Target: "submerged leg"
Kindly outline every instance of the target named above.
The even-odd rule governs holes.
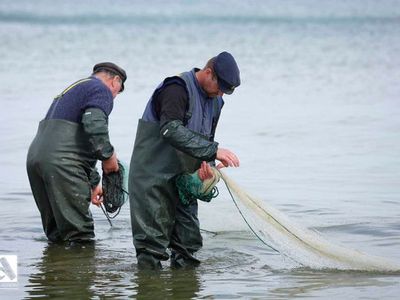
[[[47,172],[45,179],[46,186],[59,232],[64,241],[87,241],[94,238],[94,227],[92,215],[89,209],[91,192],[88,177],[84,170],[71,164],[70,166],[53,166],[51,171]]]
[[[136,178],[134,187],[130,189],[130,199],[131,221],[132,226],[133,242],[136,249],[138,264],[140,268],[156,269],[161,267],[160,260],[168,260],[169,256],[166,251],[169,244],[175,217],[175,202],[173,196],[171,198],[171,189],[169,184],[155,184],[151,187],[147,189],[141,186],[141,181]]]
[[[38,171],[38,167],[32,162],[28,161],[27,168],[28,176],[32,192],[34,198],[41,215],[42,225],[45,233],[49,241],[54,242],[61,241],[61,236],[59,230],[58,230],[51,203],[48,196],[46,187],[45,183],[40,175]]]
[[[170,247],[172,248],[171,262],[171,266],[179,268],[182,267],[194,267],[199,265],[201,262],[192,255],[202,247],[202,237],[200,231],[199,221],[197,216],[198,214],[198,204],[195,202],[188,206],[184,206],[179,202],[176,209],[176,215],[175,224],[172,235]]]

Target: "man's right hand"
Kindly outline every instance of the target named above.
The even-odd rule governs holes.
[[[217,169],[220,169],[224,167],[239,167],[239,165],[240,163],[238,158],[234,153],[227,149],[219,148],[217,151],[216,159],[222,162],[217,165]]]
[[[119,169],[118,162],[115,151],[112,156],[109,159],[102,161],[102,168],[105,174],[108,174],[114,172],[118,172]]]

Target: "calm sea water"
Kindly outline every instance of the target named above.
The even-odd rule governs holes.
[[[400,20],[400,0],[329,1],[325,0],[213,1],[33,1],[0,1],[0,76],[1,126],[0,165],[4,168],[0,180],[0,255],[18,254],[18,285],[13,288],[0,287],[0,299],[33,298],[51,296],[80,299],[117,298],[165,299],[238,298],[264,299],[313,298],[336,299],[396,299],[400,291],[400,276],[391,274],[327,271],[300,268],[265,247],[250,233],[221,184],[221,196],[209,204],[201,205],[200,215],[204,236],[204,248],[198,253],[203,264],[193,271],[173,271],[167,264],[160,274],[137,273],[130,229],[129,206],[125,206],[111,229],[101,212],[93,206],[97,238],[95,246],[73,250],[47,244],[30,190],[25,169],[26,152],[39,122],[44,116],[52,98],[70,83],[89,74],[93,65],[100,61],[113,61],[124,67],[129,75],[125,92],[117,97],[110,121],[111,138],[121,159],[129,163],[137,122],[153,89],[164,77],[204,65],[208,58],[224,50],[230,51],[236,57],[242,73],[242,84],[233,95],[227,97],[217,136],[221,146],[233,149],[241,158],[241,167],[226,172],[246,190],[284,212],[303,226],[319,230],[327,239],[355,249],[400,261]]]

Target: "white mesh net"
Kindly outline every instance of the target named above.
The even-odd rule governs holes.
[[[368,255],[361,252],[332,243],[324,239],[319,233],[302,227],[292,221],[280,211],[253,197],[248,194],[243,190],[225,174],[221,172],[222,177],[226,184],[238,209],[251,229],[263,243],[305,267],[309,267],[315,269],[329,269],[392,272],[400,272],[400,264],[377,256]]]

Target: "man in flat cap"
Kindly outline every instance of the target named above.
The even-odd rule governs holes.
[[[175,267],[195,266],[200,263],[193,255],[203,246],[197,214],[197,201],[183,201],[177,186],[177,178],[184,174],[197,174],[201,181],[207,180],[214,176],[215,168],[211,169],[215,159],[221,162],[217,167],[239,167],[239,160],[233,152],[220,147],[213,139],[223,104],[222,94],[232,94],[235,88],[240,85],[240,76],[238,67],[232,55],[227,52],[223,52],[209,60],[202,70],[195,68],[178,76],[166,78],[155,90],[147,105],[143,115],[139,122],[130,166],[129,187],[133,241],[136,251],[139,268],[161,269],[160,261],[170,259],[166,249],[171,248],[171,265]]]
[[[117,157],[109,138],[108,129],[108,117],[113,108],[113,100],[124,88],[124,83],[127,78],[125,71],[113,63],[105,62],[94,65],[92,76],[80,80],[67,87],[62,93],[55,97],[45,117],[40,123],[36,136],[30,146],[27,158],[27,171],[33,195],[41,215],[43,228],[48,240],[52,242],[66,242],[71,244],[90,241],[94,238],[94,230],[93,219],[89,208],[90,202],[99,206],[102,193],[102,189],[99,183],[100,177],[95,168],[97,160],[101,160],[103,170],[106,174],[118,171]]]

